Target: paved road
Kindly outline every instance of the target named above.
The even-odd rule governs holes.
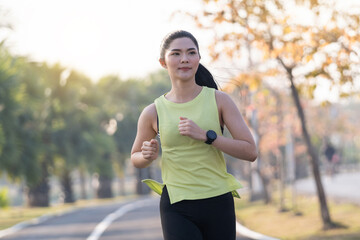
[[[150,198],[152,199],[139,200],[131,202],[117,203],[95,207],[91,207],[83,209],[79,209],[60,216],[50,218],[50,219],[39,224],[29,226],[13,234],[4,237],[1,239],[10,240],[78,240],[82,239],[87,240],[163,240],[162,236],[159,212],[158,206],[159,202],[159,198]],[[249,240],[251,239],[238,236],[236,240]]]
[[[99,222],[101,222],[106,216],[125,204],[126,203],[115,203],[113,204],[85,208],[73,211],[60,216],[53,217],[39,224],[32,225],[20,230],[13,234],[6,236],[0,239],[13,240],[54,240],[52,239],[61,240],[72,240],[87,239],[87,238]]]
[[[328,198],[349,202],[355,203],[356,204],[360,204],[360,172],[347,172],[343,173],[339,173],[331,177],[326,175],[322,175],[322,181],[324,188],[326,194]],[[316,189],[314,180],[311,176],[311,178],[300,180],[297,181],[296,185],[296,189],[299,193],[316,194]]]

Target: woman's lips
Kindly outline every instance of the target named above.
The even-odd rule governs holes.
[[[187,71],[191,69],[190,67],[183,67],[178,69],[181,69],[179,70]]]

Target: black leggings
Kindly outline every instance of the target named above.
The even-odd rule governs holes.
[[[232,194],[228,193],[219,196],[206,199],[196,200],[185,200],[172,204],[171,205],[166,187],[164,187],[160,202],[160,211],[164,240],[236,240],[236,224],[235,217],[234,202]]]

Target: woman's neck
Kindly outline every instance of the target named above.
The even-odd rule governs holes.
[[[198,85],[194,82],[187,82],[185,83],[181,83],[175,84],[173,83],[170,91],[167,95],[166,93],[166,98],[171,101],[177,103],[183,103],[188,102],[194,99],[201,92],[202,88],[202,87]]]

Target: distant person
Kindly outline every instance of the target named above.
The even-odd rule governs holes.
[[[336,151],[334,147],[333,147],[331,143],[327,142],[326,144],[324,153],[328,162],[331,162],[334,154],[335,154]]]
[[[336,150],[333,145],[329,142],[326,142],[324,153],[325,156],[328,162],[328,168],[327,166],[328,171],[327,171],[330,176],[334,176],[334,175],[336,172],[337,164],[338,164],[340,160],[339,156],[336,151]]]
[[[192,239],[217,240],[234,240],[236,236],[234,202],[233,196],[238,196],[236,189],[242,188],[240,182],[227,172],[223,152],[237,158],[253,162],[257,157],[257,150],[252,136],[238,109],[232,100],[226,93],[216,90],[217,86],[211,74],[204,66],[199,63],[200,57],[198,42],[191,33],[184,31],[175,31],[166,36],[161,44],[160,63],[167,71],[170,77],[172,86],[169,92],[161,96],[143,110],[139,118],[136,138],[133,144],[131,155],[131,161],[136,168],[146,168],[158,157],[159,149],[159,143],[155,138],[159,133],[162,150],[161,168],[163,184],[148,179],[144,181],[151,188],[161,195],[160,204],[160,211],[164,240]],[[233,138],[222,136],[224,125],[228,128]]]

